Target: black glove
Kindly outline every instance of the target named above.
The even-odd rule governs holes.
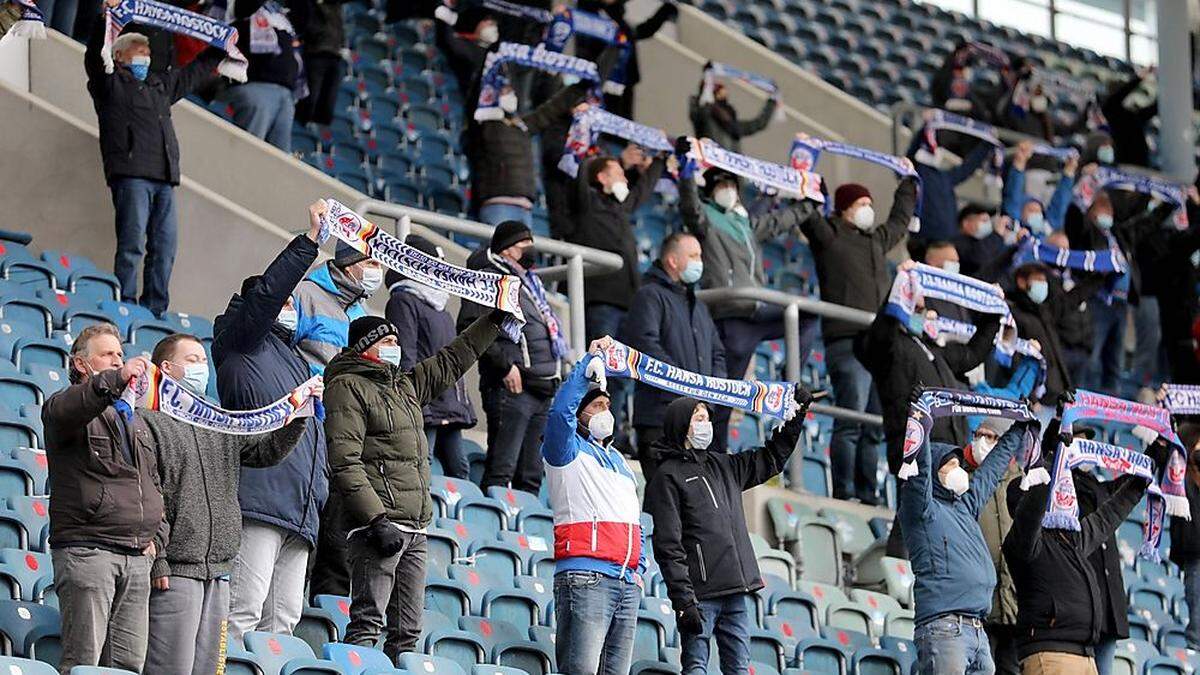
[[[488,316],[489,320],[498,328],[502,328],[506,320],[512,315],[508,312],[500,309],[493,309]]]
[[[1074,391],[1069,389],[1064,391],[1058,396],[1056,404],[1056,417],[1061,419],[1066,405],[1076,402]]]
[[[812,392],[807,388],[800,384],[795,384],[794,397],[802,412],[806,411],[815,398]]]
[[[367,531],[368,542],[372,544],[383,556],[390,557],[400,552],[404,546],[403,534],[399,529],[389,522],[386,516],[380,516],[371,523]]]
[[[921,382],[917,382],[913,387],[910,392],[910,403],[916,403],[924,392],[926,386]]]
[[[677,612],[677,627],[680,633],[686,635],[698,635],[703,633],[703,617],[698,606],[694,604],[684,609]]]
[[[689,152],[691,148],[691,144],[687,136],[678,136],[675,141],[675,153],[681,156]]]

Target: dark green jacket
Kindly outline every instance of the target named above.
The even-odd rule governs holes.
[[[420,528],[427,526],[433,516],[429,489],[430,471],[422,408],[458,381],[500,334],[486,314],[475,321],[446,347],[408,372],[343,350],[326,366],[325,429],[333,490],[342,502],[348,529],[364,526],[381,515],[405,527]]]

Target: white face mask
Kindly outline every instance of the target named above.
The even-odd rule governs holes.
[[[398,345],[380,345],[378,352],[378,359],[393,366],[399,366],[401,355],[401,347]]]
[[[508,92],[503,94],[499,97],[498,104],[501,110],[509,114],[516,112],[518,105],[518,98],[516,94],[512,92]]]
[[[982,239],[987,237],[993,233],[993,226],[989,217],[985,219],[982,219],[977,222],[976,230],[972,236],[977,239]]]
[[[942,265],[942,269],[947,272],[954,274],[959,274],[960,270],[960,261],[950,260],[946,260]]]
[[[629,187],[627,182],[622,181],[611,184],[608,191],[618,202],[623,203],[629,195]]]
[[[713,201],[723,209],[727,210],[733,207],[738,202],[738,196],[736,188],[726,187],[715,190],[713,196]]]
[[[296,330],[298,323],[298,312],[293,309],[282,309],[277,318],[277,322],[285,328],[293,332]]]
[[[957,496],[963,495],[969,488],[969,476],[965,469],[960,466],[948,471],[945,476],[941,481],[943,486]]]
[[[499,30],[497,25],[489,23],[479,30],[477,35],[478,41],[481,46],[488,47],[495,43],[499,40]]]
[[[991,438],[977,437],[972,440],[972,452],[974,460],[981,465],[987,456],[994,448],[997,441]]]
[[[192,363],[184,365],[181,381],[182,384],[193,393],[203,396],[207,389],[209,378],[209,367],[207,363]]]
[[[1048,105],[1048,99],[1044,96],[1033,96],[1030,101],[1030,108],[1032,112],[1040,114],[1046,112]]]
[[[691,426],[687,440],[693,449],[704,450],[709,447],[713,439],[713,429],[711,421],[704,421],[700,422],[694,422]]]
[[[591,417],[588,423],[588,429],[593,438],[599,441],[612,437],[615,424],[615,419],[610,411],[606,410],[595,414]]]
[[[873,228],[875,224],[875,213],[872,206],[864,206],[857,209],[853,215],[852,222],[856,228],[865,231]]]
[[[382,268],[364,268],[361,283],[363,288],[368,294],[372,293],[382,285],[384,277],[384,273]]]

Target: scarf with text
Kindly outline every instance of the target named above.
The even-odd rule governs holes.
[[[771,96],[775,96],[779,93],[778,85],[773,79],[723,63],[710,61],[704,68],[701,92],[698,98],[699,105],[703,106],[712,104],[715,100],[716,78],[736,79]],[[786,115],[781,107],[777,107],[773,116],[773,121],[782,121],[786,119]]]
[[[321,233],[318,239],[320,244],[332,236],[387,267],[411,279],[483,306],[495,308],[510,313],[501,329],[512,342],[519,342],[521,328],[526,320],[520,308],[520,290],[522,285],[520,277],[461,268],[411,247],[335,200],[326,199],[328,209],[321,219]]]
[[[1166,394],[1164,405],[1172,415],[1200,415],[1200,385],[1165,384]]]
[[[1177,207],[1173,217],[1177,227],[1184,229],[1188,226],[1185,190],[1180,185],[1157,178],[1128,172],[1110,166],[1097,166],[1092,174],[1080,176],[1076,183],[1074,191],[1074,203],[1081,211],[1086,212],[1100,191],[1109,189],[1129,191],[1149,195],[1159,200],[1173,204]]]
[[[985,180],[991,184],[999,184],[1001,170],[1003,163],[1003,144],[999,139],[997,129],[993,126],[977,120],[943,110],[930,110],[925,112],[925,124],[919,132],[920,143],[914,160],[930,166],[937,166],[936,155],[939,145],[936,134],[941,131],[955,132],[976,138],[993,146],[994,150]]]
[[[920,213],[922,196],[921,179],[918,173],[904,158],[853,145],[811,137],[795,137],[789,152],[790,163],[793,168],[804,171],[814,171],[822,152],[862,160],[887,168],[902,177],[914,177],[917,182],[917,204],[914,213]],[[826,214],[831,206],[826,202]],[[910,230],[915,231],[910,225]]]
[[[488,10],[514,17],[526,19],[537,23],[546,24],[551,22],[553,17],[550,11],[503,0],[483,0],[479,3]]]
[[[195,394],[151,364],[140,378],[132,379],[114,406],[128,421],[135,407],[161,412],[177,420],[197,427],[228,434],[243,435],[258,434],[277,430],[297,418],[315,416],[319,420],[324,420],[324,410],[320,400],[313,396],[313,387],[321,381],[321,376],[314,376],[274,403],[254,410],[232,411],[220,408],[199,395]]]
[[[1007,317],[1010,313],[1002,290],[997,286],[970,277],[916,262],[907,272],[898,272],[891,289],[885,312],[906,325],[918,306],[924,306],[924,300],[930,298],[945,301],[973,311]]]
[[[918,474],[916,457],[922,446],[930,440],[934,421],[940,417],[978,415],[1026,422],[1036,421],[1036,417],[1026,404],[1011,400],[971,391],[945,388],[926,388],[910,406],[909,416],[906,422],[903,450],[903,462],[897,474],[898,479],[905,480]],[[1030,425],[1027,429],[1023,441],[1023,447],[1018,459],[1031,485],[1049,482],[1049,476],[1041,465],[1041,452],[1038,440],[1038,425]]]
[[[1062,249],[1039,241],[1034,237],[1027,237],[1020,245],[1013,261],[1013,268],[1032,262],[1038,262],[1058,268],[1104,274],[1122,274],[1128,272],[1128,263],[1119,248],[1107,250],[1084,250]]]
[[[218,73],[239,82],[246,82],[248,61],[237,47],[238,33],[236,29],[222,21],[156,0],[123,0],[114,8],[108,8],[105,13],[106,29],[101,53],[106,72],[112,73],[114,68],[112,46],[126,25],[133,23],[150,26],[197,40],[226,51],[227,56],[218,66]]]
[[[562,52],[571,38],[577,35],[620,47],[620,53],[617,60],[602,87],[603,93],[619,96],[624,93],[627,81],[627,67],[632,51],[632,45],[627,35],[623,33],[617,23],[608,17],[577,9],[570,9],[554,14],[545,36],[544,44],[547,49],[557,52]]]
[[[601,354],[607,376],[629,378],[677,395],[690,397],[706,402],[789,421],[796,411],[795,385],[791,383],[725,379],[694,373],[663,362],[614,340],[611,346]]]
[[[1006,368],[1012,368],[1014,356],[1019,355],[1036,360],[1039,366],[1038,377],[1032,393],[1033,399],[1039,399],[1045,394],[1045,384],[1048,367],[1045,358],[1040,349],[1035,347],[1033,343],[1016,335],[1016,326],[1010,315],[1003,320],[1002,330],[998,333],[993,353],[993,357],[998,364]],[[978,329],[974,324],[944,317],[939,315],[936,320],[936,338],[946,338],[958,342],[968,342]]]
[[[1033,154],[1051,157],[1061,162],[1065,162],[1074,157],[1078,157],[1079,153],[1075,148],[1069,147],[1060,147],[1054,146],[1044,143],[1039,142],[1033,144]]]
[[[688,165],[694,170],[703,171],[714,167],[747,179],[761,189],[781,193],[785,196],[811,200],[824,205],[825,197],[821,191],[821,176],[813,172],[798,170],[789,166],[775,164],[727,150],[707,138],[696,139],[688,137],[692,148],[680,160],[681,166]]]
[[[32,0],[10,0],[17,7],[17,20],[0,34],[0,45],[9,37],[25,37],[33,39],[46,39],[45,18],[43,13]]]
[[[558,164],[559,169],[573,177],[577,175],[579,166],[593,151],[600,136],[606,134],[634,143],[648,150],[656,152],[671,152],[674,147],[663,130],[638,123],[596,107],[590,107],[583,112],[575,114],[566,139],[563,155]]]
[[[532,46],[516,43],[504,42],[487,54],[482,73],[478,103],[474,116],[475,121],[500,120],[506,115],[498,105],[502,89],[509,83],[504,73],[506,64],[510,63],[593,82],[600,81],[596,63],[548,49],[542,44]]]
[[[518,275],[525,281],[525,285],[546,326],[550,338],[552,355],[557,359],[565,358],[568,354],[569,349],[563,336],[558,318],[548,301],[543,284],[539,276],[531,269]],[[511,265],[496,254],[488,250],[485,255],[493,264],[498,266],[502,269],[511,269]]]

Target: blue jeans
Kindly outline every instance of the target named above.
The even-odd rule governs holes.
[[[1200,650],[1200,559],[1188,562],[1183,568],[1185,599],[1188,609],[1188,620],[1186,630],[1187,645],[1189,649]]]
[[[263,82],[249,82],[226,89],[222,98],[232,106],[234,123],[251,134],[267,142],[285,152],[291,153],[291,133],[295,109],[295,104],[291,89],[278,84]]]
[[[113,179],[110,186],[114,206],[117,242],[114,264],[114,273],[120,283],[123,301],[143,305],[158,317],[168,309],[169,295],[168,289],[177,246],[177,225],[173,187],[170,183],[140,178],[118,177]],[[143,262],[143,253],[145,257],[143,268],[143,289],[139,300],[137,272],[138,265]]]
[[[425,428],[427,440],[431,455],[437,458],[441,465],[446,476],[458,479],[470,480],[470,470],[468,458],[461,448],[461,442],[462,428],[455,426],[446,425],[429,427]]]
[[[682,634],[682,653],[681,658],[683,675],[703,675],[707,670],[710,653],[710,639],[716,637],[720,664],[720,672],[724,675],[745,675],[749,674],[750,652],[749,632],[753,621],[749,609],[750,599],[748,594],[740,593],[710,600],[699,601],[699,606],[703,619],[703,633],[698,635]]]
[[[918,653],[917,674],[922,675],[992,675],[996,669],[991,655],[988,637],[980,621],[951,615],[929,621],[916,628],[914,636]]]
[[[1131,366],[1131,370],[1139,386],[1152,387],[1161,382],[1161,365],[1165,359],[1161,355],[1162,332],[1158,297],[1142,296],[1133,316],[1136,336],[1136,344]]]
[[[631,667],[634,637],[641,592],[637,585],[608,577],[595,572],[562,572],[554,576],[554,595],[556,623],[556,649],[557,671],[573,675],[626,675]]]
[[[1111,675],[1113,670],[1113,664],[1118,640],[1114,637],[1101,637],[1094,649],[1094,659],[1097,669],[1099,675]]]
[[[613,305],[602,303],[589,303],[585,309],[585,338],[587,343],[607,335],[619,340],[621,335],[621,325],[627,313],[626,310]],[[627,378],[610,378],[607,383],[611,410],[614,416],[614,427],[618,433],[623,429],[628,398],[632,388],[632,381]]]
[[[878,472],[879,448],[883,441],[882,428],[835,418],[830,449],[833,480],[833,496],[837,499],[859,498],[863,503],[875,504],[879,501],[878,490]],[[825,351],[827,368],[830,378],[834,400],[837,406],[857,411],[879,411],[879,400],[870,374],[853,354],[853,338],[846,337],[827,342]]]
[[[515,205],[502,203],[493,203],[481,206],[479,212],[480,221],[494,226],[506,221],[516,221],[532,227],[532,213],[530,209]]]
[[[1110,306],[1099,300],[1093,298],[1088,301],[1092,313],[1094,325],[1094,339],[1090,365],[1091,377],[1090,386],[1105,392],[1114,392],[1117,388],[1120,373],[1123,342],[1127,320],[1127,302],[1116,301]]]

